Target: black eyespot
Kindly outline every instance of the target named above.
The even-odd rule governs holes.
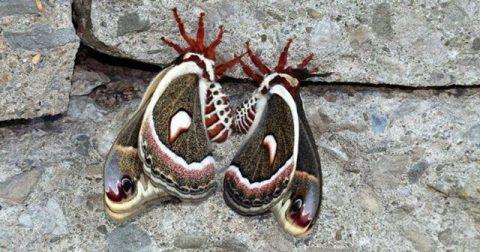
[[[218,113],[222,116],[223,116],[225,112],[222,110]]]
[[[123,176],[121,180],[122,190],[126,195],[133,193],[134,187],[134,185],[130,177],[128,176]]]
[[[213,89],[215,86],[216,85],[212,83],[210,86],[210,89]]]
[[[166,176],[162,173],[160,173],[160,177],[162,180],[166,180]]]
[[[252,205],[255,207],[259,207],[258,206],[262,205],[262,201],[259,199],[255,199],[252,201]]]
[[[217,106],[222,104],[222,100],[217,100],[216,103]]]
[[[152,164],[152,159],[151,155],[149,155],[145,157],[145,162],[148,167],[150,167]]]
[[[229,118],[225,118],[225,123],[229,123]]]
[[[273,194],[274,197],[278,197],[281,193],[281,189],[280,188],[276,188]]]
[[[296,198],[293,202],[291,208],[290,208],[292,213],[296,213],[296,212],[300,211],[301,207],[303,206],[303,202],[301,198]]]
[[[219,94],[219,92],[218,91],[214,91],[213,94],[214,96],[215,94],[215,96]]]

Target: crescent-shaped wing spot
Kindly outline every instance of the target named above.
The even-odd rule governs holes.
[[[269,163],[271,166],[274,162],[276,154],[277,148],[277,143],[274,136],[272,135],[267,135],[264,139],[262,143],[263,146],[267,151],[269,155]]]
[[[192,119],[190,115],[186,112],[182,110],[180,110],[173,116],[172,117],[170,121],[169,138],[169,144],[172,144],[178,137],[180,135],[188,130],[192,122]]]

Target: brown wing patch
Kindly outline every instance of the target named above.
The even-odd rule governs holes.
[[[271,178],[285,163],[292,156],[294,147],[294,131],[293,120],[290,109],[283,99],[277,95],[273,95],[269,100],[267,106],[257,127],[246,143],[234,158],[232,164],[239,168],[243,176],[248,179],[251,183],[267,180]],[[269,151],[261,144],[267,135],[272,135],[276,141],[277,147],[274,161],[270,165],[269,158]]]
[[[303,237],[309,233],[318,218],[322,199],[322,185],[321,164],[314,138],[303,109],[303,105],[299,93],[294,97],[297,107],[297,113],[299,117],[299,146],[296,171],[290,189],[289,200],[284,200],[277,206],[273,210],[278,222],[289,233],[298,237]]]
[[[286,100],[278,94],[270,93],[264,111],[258,115],[258,126],[254,128],[249,137],[234,158],[230,167],[225,174],[224,183],[224,198],[227,205],[240,214],[249,215],[255,215],[265,212],[278,202],[287,191],[292,176],[295,169],[295,161],[293,157],[295,145],[295,127],[299,127],[295,123],[292,113],[292,108],[289,107]]]
[[[207,135],[203,124],[201,106],[198,91],[198,83],[199,77],[194,74],[187,74],[179,77],[173,80],[165,90],[161,97],[158,101],[153,110],[154,125],[160,140],[171,150],[178,155],[185,159],[186,163],[197,162],[203,160],[211,152]],[[169,144],[170,121],[172,117],[181,110],[187,112],[192,119],[192,123],[188,130],[177,137],[173,143]]]

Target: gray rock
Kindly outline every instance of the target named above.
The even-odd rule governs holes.
[[[117,227],[109,233],[107,238],[108,242],[108,251],[133,251],[144,250],[150,246],[152,242],[150,236],[143,230],[134,224],[128,224]]]
[[[480,38],[478,37],[474,39],[472,43],[472,49],[476,51],[480,51]]]
[[[247,245],[243,242],[238,239],[234,238],[230,238],[232,239],[228,239],[220,241],[219,243],[215,245],[215,247],[223,249],[227,251],[239,251],[237,252],[244,251],[248,251],[249,249]]]
[[[144,20],[140,18],[139,14],[136,12],[132,13],[128,13],[120,17],[119,17],[117,25],[117,34],[118,36],[122,36],[129,33],[136,32],[140,32],[148,30],[150,26],[150,23],[148,19]]]
[[[425,171],[429,166],[428,162],[422,161],[413,165],[413,166],[408,172],[409,182],[412,183],[416,183]]]
[[[51,238],[57,238],[62,236],[68,233],[68,225],[62,208],[56,200],[51,197],[44,206],[33,205],[28,207],[27,211],[18,217],[18,223],[21,225],[33,230],[34,231]]]
[[[480,147],[480,124],[476,124],[470,129],[467,136],[467,140],[469,141],[478,147]]]
[[[206,236],[200,235],[185,234],[183,235],[177,236],[174,242],[174,246],[178,248],[185,249],[197,249],[202,247],[205,242],[206,242],[207,238]]]
[[[372,18],[371,26],[373,31],[379,35],[383,37],[390,38],[393,36],[393,30],[391,22],[392,13],[391,12],[390,7],[388,3],[382,3],[374,7],[374,12]]]
[[[68,104],[71,79],[75,56],[79,45],[79,40],[75,33],[72,22],[70,1],[55,1],[43,2],[44,13],[40,15],[35,6],[35,1],[0,1],[0,49],[1,53],[0,66],[0,98],[0,121],[15,119],[26,119],[48,115],[55,115],[66,111]],[[35,11],[36,16],[28,15],[18,16],[17,14],[27,14]]]
[[[438,234],[438,240],[444,244],[444,245],[448,246],[453,244],[454,240],[453,233],[452,235],[452,230],[449,228],[446,229],[442,231]]]
[[[91,93],[96,87],[103,85],[110,82],[110,78],[106,74],[80,68],[75,69],[72,79],[72,85],[70,95],[74,96],[87,95]]]
[[[22,203],[26,199],[37,183],[43,172],[43,169],[39,168],[34,168],[34,169],[21,173],[10,178],[5,181],[0,183],[0,198],[1,198],[17,203]]]
[[[80,36],[85,43],[101,51],[114,55],[162,65],[169,63],[177,54],[158,39],[163,36],[183,44],[169,8],[178,7],[188,32],[196,31],[199,11],[206,11],[207,41],[211,41],[218,26],[223,24],[226,29],[223,42],[218,49],[219,61],[223,61],[244,50],[244,42],[250,40],[253,47],[269,65],[275,65],[280,50],[290,36],[296,39],[292,47],[290,62],[297,63],[311,51],[316,54],[313,64],[320,66],[320,71],[335,73],[326,80],[331,81],[419,86],[478,85],[479,66],[471,63],[480,60],[478,41],[470,37],[480,34],[479,6],[465,1],[456,1],[449,3],[428,3],[401,1],[382,3],[376,1],[356,2],[332,1],[319,3],[313,0],[290,2],[221,2],[210,0],[198,2],[183,1],[175,4],[166,0],[158,1],[150,0],[131,3],[127,1],[108,2],[96,0],[75,1],[81,31]],[[227,74],[236,77],[246,78],[237,67]]]
[[[387,124],[387,117],[388,116],[384,115],[371,114],[370,118],[371,122],[371,128],[373,132],[379,134],[379,133],[383,133]]]
[[[3,34],[7,42],[11,48],[15,49],[19,48],[31,50],[38,49],[49,49],[59,47],[71,43],[77,42],[78,38],[75,34],[73,27],[69,28],[65,28],[59,29],[54,30],[51,26],[42,24],[36,25],[38,24],[34,25],[30,31],[24,32],[15,32],[5,31]]]
[[[421,251],[431,251],[434,247],[434,242],[433,238],[429,237],[429,235],[422,231],[422,229],[417,226],[413,224],[412,224],[405,227],[403,229],[403,233],[406,238],[410,241],[416,250]]]
[[[0,2],[0,18],[8,16],[16,15],[31,14],[39,14],[34,1],[26,0],[3,0],[1,1]]]

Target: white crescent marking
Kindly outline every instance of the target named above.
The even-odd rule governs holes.
[[[269,164],[272,165],[274,161],[276,155],[277,147],[277,143],[274,136],[272,135],[267,135],[264,139],[262,143],[262,144],[267,150],[269,154]]]
[[[169,143],[173,143],[179,135],[186,131],[187,131],[191,124],[192,120],[188,113],[182,110],[180,111],[179,111],[171,118],[169,132]]]

